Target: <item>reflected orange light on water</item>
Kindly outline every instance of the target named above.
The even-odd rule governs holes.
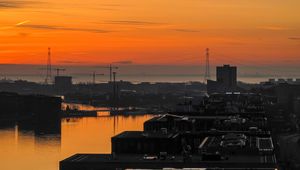
[[[104,116],[96,118],[69,119],[64,119],[62,122],[62,136],[61,147],[65,154],[84,153],[111,153],[111,137],[115,135],[124,131],[134,130],[138,131],[143,129],[143,122],[151,118],[153,116],[146,115],[144,116],[130,116],[126,117],[122,116],[116,116],[112,117],[108,116]]]
[[[132,130],[143,130],[143,122],[153,117],[150,115],[142,115],[140,116],[105,116],[94,118],[79,118],[61,119],[61,130],[56,134],[37,134],[35,127],[30,127],[18,125],[19,126],[10,125],[6,127],[1,125],[0,132],[1,139],[0,140],[0,170],[17,170],[21,169],[26,170],[57,170],[58,168],[59,161],[67,157],[77,153],[111,153],[111,137],[123,131]]]

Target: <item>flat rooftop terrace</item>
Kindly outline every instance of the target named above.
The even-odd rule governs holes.
[[[168,134],[150,132],[136,131],[125,131],[113,137],[112,138],[112,139],[119,138],[158,138],[156,139],[163,138],[176,138],[178,135],[178,133],[166,133]]]
[[[185,162],[183,160],[183,156],[179,155],[175,155],[174,157],[168,156],[165,160],[155,159],[144,159],[144,155],[138,154],[125,154],[113,156],[112,154],[76,154],[60,162],[60,170],[102,170],[141,169],[152,169],[175,168],[209,168],[238,169],[247,169],[258,170],[262,169],[267,170],[276,170],[276,160],[274,155],[266,156],[238,155],[234,155],[225,160],[215,161],[202,161],[200,155],[193,155],[191,159]]]
[[[197,116],[185,115],[181,116],[169,114],[164,114],[166,115],[162,115],[156,116],[146,121],[145,122],[145,123],[160,122],[167,122],[178,121],[183,120],[181,121],[195,120],[199,120],[197,121],[204,120],[202,121],[211,120],[217,121],[216,120],[222,121],[229,120],[241,121],[243,120],[246,122],[240,122],[243,123],[248,123],[252,121],[254,121],[261,124],[264,124],[267,119],[266,117],[253,117],[235,116],[217,116],[219,115],[213,116]]]

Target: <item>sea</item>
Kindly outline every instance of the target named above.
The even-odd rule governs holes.
[[[116,72],[116,80],[129,81],[133,83],[148,82],[153,82],[151,83],[160,82],[204,82],[204,76],[205,68],[200,65],[114,65],[113,72]],[[273,79],[280,78],[294,78],[292,79],[300,78],[300,67],[296,66],[237,66],[238,70],[238,80],[247,83],[257,83],[265,81],[271,78]],[[58,75],[63,76],[72,76],[73,83],[89,83],[93,82],[93,74],[95,73],[95,79],[96,83],[103,83],[110,80],[110,72],[109,65],[53,65],[51,71],[51,78]],[[5,80],[25,80],[40,83],[44,83],[47,75],[47,70],[45,65],[28,65],[6,64],[0,64],[0,79]],[[215,66],[210,66],[210,79],[215,80]],[[60,70],[58,73],[56,69],[63,69],[64,71]]]

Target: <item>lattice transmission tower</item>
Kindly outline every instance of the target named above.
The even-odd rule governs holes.
[[[209,48],[207,48],[206,51],[205,67],[205,69],[204,81],[207,82],[208,79],[209,81],[210,77],[210,65],[209,56],[210,56],[209,52]]]

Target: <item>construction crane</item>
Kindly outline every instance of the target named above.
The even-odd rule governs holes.
[[[56,72],[56,76],[59,76],[61,70],[62,71],[66,71],[66,69],[62,68],[55,68]]]
[[[114,66],[111,64],[108,66],[99,66],[102,68],[108,68],[109,70],[110,78],[110,82],[114,81],[113,80],[113,70],[120,68],[116,66]]]
[[[96,82],[96,76],[99,75],[105,75],[103,74],[96,74],[95,70],[92,75],[93,81],[92,81],[95,86]]]
[[[66,71],[66,69],[62,68],[52,68],[50,73],[49,71],[49,67],[45,68],[38,68],[41,70],[47,70],[47,77],[45,83],[48,84],[52,81],[53,81],[52,78],[53,77],[48,75],[51,75],[52,70],[56,70],[56,76],[59,76],[61,71]]]

